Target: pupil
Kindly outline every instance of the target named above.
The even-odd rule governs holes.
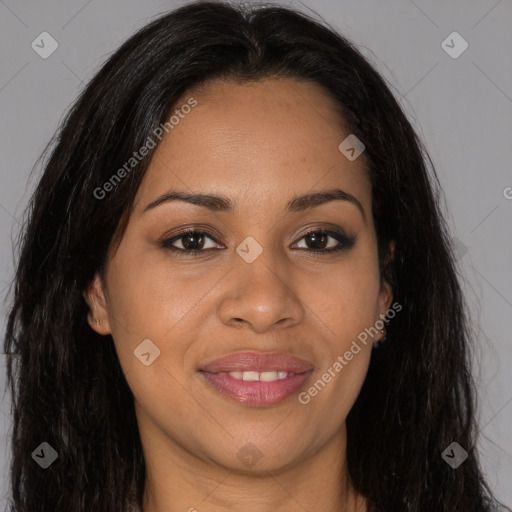
[[[313,241],[313,245],[319,241],[320,239],[322,247],[320,248],[324,248],[324,244],[327,237],[325,234],[312,233],[308,235],[310,241]],[[317,245],[316,247],[312,247],[315,248],[319,248]]]
[[[198,248],[193,246],[197,243],[202,246],[203,236],[200,234],[188,233],[190,234],[185,235],[183,242],[184,247],[187,249],[191,249],[194,250]],[[193,240],[197,238],[199,238],[199,242],[195,241]]]

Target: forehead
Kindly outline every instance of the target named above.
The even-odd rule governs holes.
[[[138,193],[137,203],[147,201],[171,188],[199,192],[217,193],[232,197],[236,204],[267,200],[276,204],[282,203],[282,195],[326,188],[341,187],[359,198],[362,204],[370,202],[370,187],[364,154],[352,162],[337,148],[350,133],[339,113],[339,108],[320,86],[315,83],[288,78],[268,78],[254,82],[242,83],[214,80],[186,93],[175,105],[172,129],[164,135],[154,154]],[[198,103],[191,109],[180,108],[190,102],[190,97]]]

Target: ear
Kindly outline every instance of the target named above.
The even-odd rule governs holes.
[[[393,300],[392,285],[388,280],[383,278],[382,280],[380,293],[379,298],[379,314],[385,315],[389,309]],[[391,265],[394,259],[395,253],[395,241],[391,240],[388,245],[389,249],[389,255],[384,266]]]
[[[104,335],[110,334],[110,327],[109,318],[105,296],[104,286],[98,273],[96,273],[92,281],[83,292],[84,298],[89,307],[88,321],[92,329],[99,334]]]

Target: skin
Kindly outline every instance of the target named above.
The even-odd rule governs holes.
[[[296,394],[273,406],[249,407],[218,394],[197,371],[200,365],[224,355],[245,350],[288,352],[312,362],[315,370],[301,391],[307,390],[346,352],[359,334],[385,314],[392,301],[391,289],[379,276],[376,236],[371,214],[371,188],[363,155],[351,162],[337,148],[349,134],[330,99],[318,85],[286,78],[271,78],[241,85],[217,80],[187,93],[180,106],[192,95],[198,103],[160,143],[138,191],[134,209],[117,250],[109,256],[104,282],[98,275],[84,293],[90,308],[90,327],[100,334],[112,334],[119,359],[135,398],[135,406],[148,473],[143,512],[195,511],[365,511],[367,505],[348,483],[345,459],[347,441],[345,420],[358,395],[369,367],[372,340],[305,406],[298,401]],[[181,201],[165,202],[143,213],[144,207],[170,189],[226,196],[236,205],[233,212],[215,211]],[[359,200],[365,215],[351,201],[335,200],[297,212],[285,212],[285,205],[293,196],[335,188],[341,188]],[[185,225],[208,231],[211,236],[193,247],[206,252],[197,256],[180,255],[158,245],[160,239],[174,237]],[[305,236],[308,229],[341,229],[357,239],[353,246],[338,252],[315,255],[306,250],[338,246],[335,238],[313,242]],[[160,356],[146,367],[133,354],[143,339],[149,339],[161,350]],[[250,235],[264,250],[254,262],[246,263],[235,250]],[[237,452],[250,441],[262,456],[251,468],[238,459]],[[178,237],[173,246],[183,249],[186,240]]]

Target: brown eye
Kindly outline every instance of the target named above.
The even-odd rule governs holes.
[[[216,241],[211,234],[201,231],[188,230],[178,234],[175,236],[161,241],[160,245],[164,248],[187,255],[200,253],[209,250],[217,248]],[[208,239],[215,243],[209,247],[204,247]],[[180,244],[180,247],[174,244]]]
[[[311,249],[325,249],[329,242],[330,236],[324,233],[316,232],[312,232],[305,236],[306,244]]]
[[[305,234],[300,240],[305,240],[306,244],[305,250],[310,252],[319,254],[339,251],[345,249],[351,248],[355,242],[355,237],[349,237],[342,233],[332,231],[320,230],[312,230]]]

